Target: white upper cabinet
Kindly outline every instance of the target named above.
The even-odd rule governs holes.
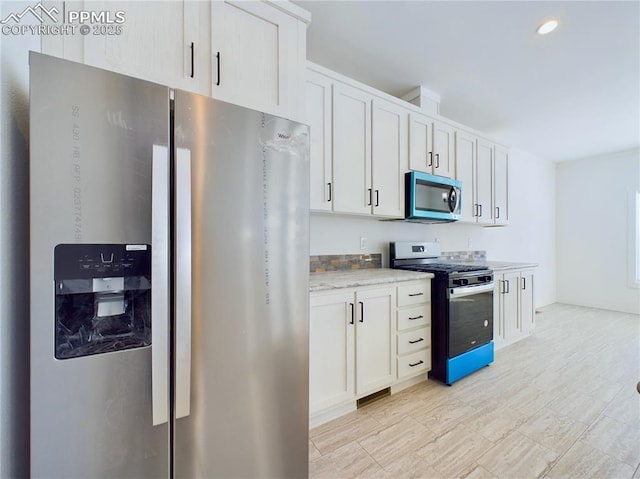
[[[311,70],[307,70],[306,97],[306,122],[310,127],[310,209],[317,211],[332,211],[333,192],[332,151],[331,152],[332,138],[331,126],[332,122],[332,81],[327,77]]]
[[[91,28],[88,34],[65,35],[58,38],[43,35],[42,52],[180,89],[205,95],[257,110],[297,120],[303,119],[304,99],[304,79],[306,64],[306,26],[310,19],[309,13],[291,2],[235,1],[167,1],[151,2],[131,1],[52,2],[60,11],[67,10],[111,11],[114,19],[116,12],[123,12],[125,21],[121,24],[94,25],[103,28],[98,31]]]
[[[471,132],[458,129],[443,121],[415,111],[415,107],[322,67],[309,63],[306,79],[306,114],[303,120],[311,126],[311,210],[316,211],[396,218],[404,218],[404,176],[407,171],[412,170],[458,179],[462,182],[462,221],[488,225],[506,225],[508,220],[508,150]]]
[[[210,70],[209,64],[208,23],[210,5],[206,2],[155,2],[152,9],[147,2],[125,1],[94,1],[90,2],[66,2],[66,10],[110,11],[115,18],[115,12],[123,12],[125,21],[120,24],[110,24],[89,26],[89,34],[81,35],[78,27],[76,35],[66,35],[55,38],[43,35],[42,44],[43,52],[93,66],[201,94],[209,94]]]
[[[454,129],[450,126],[435,120],[433,127],[433,174],[452,178],[455,176],[454,159]]]
[[[363,90],[330,77],[310,68],[307,74],[306,93],[307,91],[305,120],[310,126],[311,160],[310,177],[310,205],[312,210],[400,218],[404,217],[403,183],[408,161],[407,112],[403,107],[373,96]]]
[[[269,4],[258,1],[229,1],[213,0],[211,4],[211,94],[215,98],[288,118],[300,118],[302,113],[299,105],[303,96],[306,49],[306,34],[298,19]]]
[[[493,144],[483,139],[478,138],[477,142],[476,183],[477,187],[475,207],[475,214],[478,223],[487,224],[494,224],[493,211],[493,173],[494,155]]]
[[[403,181],[407,163],[408,150],[407,139],[407,110],[393,103],[377,98],[372,103],[372,184],[373,188],[372,197],[373,214],[388,217],[395,217],[400,218],[404,216]]]
[[[411,112],[409,123],[409,169],[452,178],[455,174],[454,139],[454,129],[448,125],[423,115]]]
[[[508,203],[508,163],[509,153],[507,149],[495,145],[494,152],[494,220],[496,224],[506,224],[509,218]]]
[[[433,169],[433,143],[432,128],[433,120],[426,116],[414,113],[410,113],[409,118],[409,169],[428,173],[432,173]]]
[[[464,131],[457,131],[455,144],[456,172],[457,179],[462,182],[462,221],[478,223],[488,225],[506,225],[508,221],[508,150],[491,142]]]
[[[371,96],[359,89],[340,83],[335,83],[333,87],[333,193],[333,211],[342,213],[371,214],[373,195],[371,180]]]
[[[463,131],[457,131],[455,135],[455,142],[456,165],[457,179],[462,182],[461,209],[462,221],[471,222],[476,222],[477,187],[476,182],[476,137]]]

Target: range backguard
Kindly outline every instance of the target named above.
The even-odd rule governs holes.
[[[66,359],[147,346],[151,344],[151,253],[149,245],[105,244],[60,244],[55,247],[54,257],[55,311],[55,358]]]

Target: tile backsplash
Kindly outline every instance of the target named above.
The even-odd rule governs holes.
[[[442,252],[440,256],[442,260],[450,261],[469,262],[475,262],[479,261],[482,262],[486,261],[486,251],[482,250],[478,250],[476,251],[458,251]]]
[[[319,255],[310,257],[310,272],[314,273],[360,269],[373,269],[382,267],[382,254],[351,254],[349,255]]]

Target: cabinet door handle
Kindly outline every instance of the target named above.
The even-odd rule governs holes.
[[[378,207],[379,205],[379,190],[376,189],[375,191],[376,197],[376,202],[375,206]]]
[[[360,318],[359,322],[363,323],[364,321],[364,303],[361,301],[359,302],[360,306],[360,312],[361,310]]]
[[[220,62],[221,64],[220,56],[220,52],[218,51],[216,55],[217,65],[217,80],[216,85],[218,86],[220,85],[221,77],[221,67]]]
[[[195,69],[194,62],[195,50],[195,46],[194,42],[191,42],[190,50],[191,58],[191,68],[190,77],[193,78],[194,78]]]
[[[369,200],[367,206],[371,206],[372,204],[372,191],[373,191],[370,187],[368,190]]]
[[[439,153],[436,153],[435,155],[436,159],[436,163],[435,167],[436,169],[440,167]]]
[[[349,303],[351,310],[351,319],[349,323],[349,324],[353,325],[355,321],[354,322],[355,316],[355,307],[353,303]]]
[[[496,211],[496,219],[499,219],[500,217],[500,208],[497,206],[495,207]]]
[[[428,154],[429,155],[428,164],[427,166],[430,167],[433,165],[433,152],[430,151]]]
[[[332,200],[332,185],[330,181],[328,184],[327,182],[328,188],[328,202],[331,202]]]
[[[522,279],[522,285],[521,289],[524,290],[526,290],[526,279],[524,276]]]
[[[410,367],[414,367],[424,363],[423,359],[422,361],[421,359],[419,362],[411,364],[409,364]]]
[[[423,339],[425,338],[419,338],[419,339],[412,341],[410,339],[409,343],[412,344],[418,343],[425,340]]]
[[[418,315],[420,316],[412,317],[408,317],[408,320],[413,320],[420,319],[424,317],[423,315]]]
[[[506,286],[506,292],[507,294],[510,293],[510,280],[505,280]]]
[[[506,292],[506,281],[502,280],[500,280],[501,285],[501,289],[500,294],[505,294]]]
[[[407,295],[410,297],[420,296],[424,294],[425,293],[419,292],[421,293],[411,293]]]
[[[479,212],[478,217],[482,217],[483,210],[482,209],[482,204],[478,204],[478,210]]]

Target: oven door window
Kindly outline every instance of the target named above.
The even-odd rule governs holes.
[[[458,355],[487,343],[493,339],[493,288],[491,284],[491,290],[467,295],[462,291],[466,288],[458,288],[451,290],[456,293],[450,294],[449,309],[449,340],[448,349],[450,358]]]
[[[455,212],[457,208],[457,193],[453,187],[446,185],[438,185],[420,180],[416,180],[415,185],[415,209],[421,211],[431,211],[447,213]],[[453,189],[453,198],[450,196]]]

